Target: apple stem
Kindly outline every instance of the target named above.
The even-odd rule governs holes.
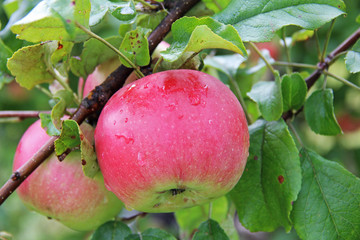
[[[208,218],[211,219],[212,213],[212,202],[210,202],[209,205],[209,209]]]
[[[122,53],[120,51],[107,41],[101,37],[91,31],[77,22],[75,22],[75,25],[86,33],[93,38],[94,38],[101,42],[112,50],[122,58],[133,68],[136,73],[140,78],[144,77],[144,75],[133,62],[129,59]]]

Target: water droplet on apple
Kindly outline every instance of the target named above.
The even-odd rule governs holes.
[[[114,127],[116,124],[116,120],[114,120],[113,123]]]
[[[138,156],[137,157],[139,166],[143,167],[146,163],[144,154],[140,152],[138,152]]]
[[[105,186],[108,191],[112,191],[110,186],[105,182]]]
[[[125,118],[125,123],[129,122],[128,121],[128,118]]]
[[[209,124],[212,125],[213,124],[213,120],[209,120]]]

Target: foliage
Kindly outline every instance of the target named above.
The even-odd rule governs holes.
[[[85,175],[92,177],[99,171],[92,142],[83,137],[82,130],[74,120],[61,121],[70,108],[78,107],[81,99],[76,93],[80,76],[84,79],[95,70],[98,65],[117,56],[123,65],[137,68],[147,66],[154,72],[179,67],[187,67],[203,71],[218,78],[230,87],[244,108],[249,123],[250,141],[250,152],[243,176],[229,194],[208,204],[178,211],[169,216],[176,224],[160,221],[162,215],[153,214],[128,220],[129,215],[138,213],[124,211],[113,221],[106,223],[91,233],[77,233],[31,213],[25,213],[19,224],[17,220],[24,210],[17,197],[9,198],[0,209],[0,239],[23,239],[26,232],[36,239],[101,239],[238,239],[239,224],[252,232],[264,232],[267,239],[280,239],[279,234],[290,239],[360,239],[360,144],[356,144],[360,136],[360,60],[360,40],[332,58],[314,83],[309,84],[309,75],[321,66],[321,61],[358,27],[360,5],[357,1],[327,0],[283,0],[279,1],[253,0],[202,0],[192,11],[193,16],[183,16],[172,25],[170,35],[162,36],[171,46],[156,61],[152,61],[147,38],[168,12],[167,1],[53,0],[30,1],[8,0],[0,2],[0,110],[49,109],[49,112],[40,114],[42,125],[50,136],[60,136],[55,145],[55,153],[60,155],[71,149],[80,148],[83,160],[88,163],[84,169]],[[0,128],[0,184],[7,182],[5,176],[10,175],[12,156],[19,138],[29,121],[18,123],[1,123]],[[278,51],[282,61],[270,57],[269,49],[258,49],[253,42],[268,42]],[[348,128],[340,118],[347,113],[356,120],[351,132],[344,131]],[[46,225],[46,231],[40,232],[34,225]],[[95,38],[84,31],[81,27],[98,34]],[[1,120],[19,121],[20,117]],[[119,52],[112,51],[105,43],[110,45]],[[21,226],[32,226],[20,231]]]

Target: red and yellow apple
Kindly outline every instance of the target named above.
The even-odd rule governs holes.
[[[202,72],[191,70],[170,70],[150,75],[124,87],[114,94],[101,112],[95,132],[95,145],[99,163],[107,188],[116,194],[124,203],[126,207],[147,212],[167,212],[208,202],[229,192],[238,181],[244,169],[248,155],[249,141],[249,135],[246,121],[243,110],[237,99],[227,86],[217,79]]]
[[[59,162],[56,156],[53,154],[26,179],[18,188],[17,192],[20,198],[28,208],[41,214],[57,220],[70,228],[81,231],[91,230],[114,217],[121,210],[123,205],[119,199],[105,188],[101,171],[92,179],[85,176],[82,169],[82,163],[80,153],[73,151],[67,156],[63,162]],[[50,138],[41,127],[40,119],[28,128],[22,137],[17,148],[14,159],[13,168],[15,170],[19,168],[32,157],[35,152]],[[85,137],[93,136],[93,127],[88,127],[83,129]]]

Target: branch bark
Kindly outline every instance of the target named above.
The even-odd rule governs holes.
[[[96,87],[85,99],[83,99],[79,107],[71,118],[80,124],[88,117],[93,114],[98,115],[108,100],[116,91],[122,87],[126,79],[133,70],[123,66],[121,66],[110,74],[105,81],[101,85]],[[3,186],[0,190],[0,206],[16,189],[45,159],[51,155],[54,150],[54,142],[58,137],[51,137],[47,143],[29,160],[20,168],[15,171],[7,182]],[[150,55],[154,51],[155,47],[160,43],[170,30],[172,23],[181,17],[201,0],[181,0],[175,1],[169,0],[165,2],[165,7],[169,8],[169,13],[153,32],[150,35],[148,39]]]
[[[305,79],[307,86],[308,89],[310,89],[320,77],[324,71],[328,69],[330,65],[332,60],[338,55],[347,50],[356,43],[356,42],[360,37],[360,28],[359,28],[327,56],[324,61],[317,64],[318,68],[318,69],[313,72],[309,77]],[[293,111],[289,111],[285,113],[284,113],[282,117],[285,121],[293,117],[294,115]],[[296,112],[295,115],[296,115],[304,109],[302,107],[300,110]]]

